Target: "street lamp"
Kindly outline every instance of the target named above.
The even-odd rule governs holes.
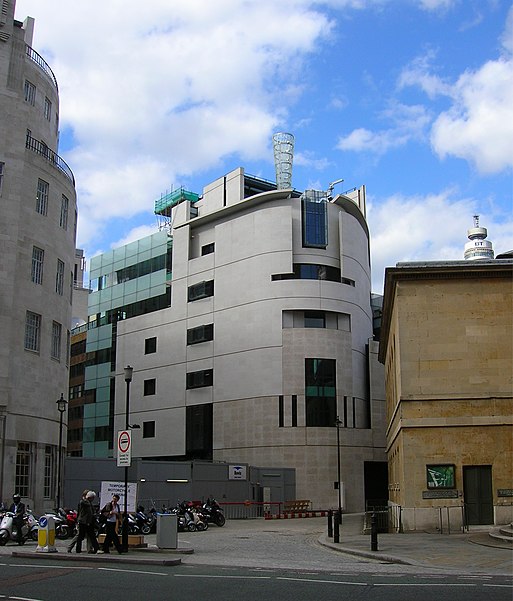
[[[342,512],[341,499],[341,479],[340,456],[340,427],[342,424],[342,422],[337,415],[335,422],[335,424],[337,431],[337,478],[338,500],[338,508],[337,513],[335,517],[334,524],[334,543],[339,543],[340,539],[340,528]]]
[[[128,465],[125,465],[124,470],[124,507],[122,533],[122,547],[124,552],[128,552]],[[126,393],[125,416],[125,427],[127,430],[130,428],[129,419],[130,384],[131,384],[133,372],[133,368],[129,365],[124,368],[124,377],[126,384]]]
[[[58,457],[58,466],[57,489],[57,509],[61,508],[60,507],[61,495],[61,484],[62,476],[61,478],[62,460],[62,445],[63,423],[63,415],[66,410],[67,402],[64,398],[62,392],[60,397],[57,401],[57,408],[60,414],[59,425],[59,434]]]

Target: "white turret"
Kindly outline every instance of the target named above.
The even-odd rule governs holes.
[[[465,244],[464,255],[464,260],[494,259],[494,254],[493,247],[491,242],[486,240],[487,234],[487,229],[479,226],[479,215],[473,215],[474,227],[467,230],[467,233],[469,241]]]

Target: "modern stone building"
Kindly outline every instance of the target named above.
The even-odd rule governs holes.
[[[16,490],[36,512],[55,506],[57,490],[58,445],[60,416],[56,402],[68,389],[68,366],[77,211],[74,178],[69,167],[58,154],[59,116],[59,99],[57,82],[49,64],[32,48],[33,18],[22,23],[14,20],[14,0],[4,0],[0,14],[0,329],[3,341],[0,354],[0,499],[7,501]]]
[[[406,530],[459,528],[464,524],[504,524],[512,521],[513,442],[513,262],[512,257],[496,260],[414,263],[402,263],[386,270],[384,303],[379,358],[385,364],[387,407],[387,449],[389,468],[390,503],[394,508],[394,526]]]
[[[298,192],[246,174],[238,168],[205,187],[201,197],[180,189],[157,202],[156,211],[169,225],[156,235],[92,260],[87,351],[104,349],[103,364],[86,367],[86,394],[92,394],[84,414],[84,456],[105,456],[113,450],[112,434],[125,428],[125,386],[123,367],[134,367],[130,398],[130,423],[141,427],[132,431],[132,455],[149,459],[213,460],[296,469],[296,498],[310,499],[315,508],[337,507],[337,452],[339,448],[342,506],[349,511],[364,510],[366,499],[386,499],[387,489],[384,443],[384,377],[373,335],[369,243],[364,187],[332,197],[331,190]],[[111,428],[109,408],[115,388],[114,422]],[[116,348],[110,346],[115,328]],[[337,416],[339,420],[339,443],[337,447]]]

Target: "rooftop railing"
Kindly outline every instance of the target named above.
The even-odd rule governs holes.
[[[58,92],[58,86],[56,78],[50,66],[46,62],[41,55],[40,55],[32,48],[26,44],[25,49],[27,57],[37,64],[44,73],[50,78],[54,85]]]
[[[64,160],[47,146],[46,144],[27,135],[26,140],[26,147],[36,153],[43,157],[56,168],[59,169],[72,183],[74,187],[75,184],[75,178],[70,168]]]

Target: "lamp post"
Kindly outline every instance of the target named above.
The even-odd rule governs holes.
[[[128,465],[125,465],[124,470],[124,507],[122,533],[122,547],[124,552],[128,552]],[[124,368],[124,377],[126,385],[125,422],[125,428],[129,430],[129,413],[130,391],[130,385],[132,380],[133,368],[129,365]]]
[[[337,415],[335,422],[335,424],[337,431],[337,478],[338,500],[338,508],[337,513],[335,517],[334,524],[334,542],[338,543],[340,539],[339,536],[342,512],[341,499],[341,478],[340,455],[340,426],[343,424]]]
[[[63,423],[63,415],[66,410],[67,402],[64,398],[62,392],[60,397],[57,401],[57,408],[59,412],[60,416],[59,423],[59,436],[58,455],[58,459],[57,492],[57,509],[61,508],[60,507],[61,497],[61,483],[62,479],[61,475],[62,465],[62,445]]]

